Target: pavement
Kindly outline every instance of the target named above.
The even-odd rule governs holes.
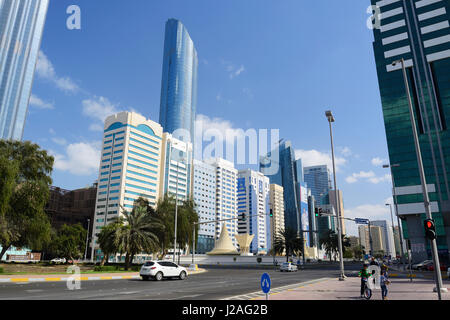
[[[272,292],[267,299],[272,300],[365,300],[360,298],[360,279],[355,277],[349,277],[344,281],[340,281],[336,278],[323,279],[319,281],[302,284],[292,288],[279,292]],[[412,282],[408,279],[399,278],[391,279],[391,283],[388,287],[388,300],[438,300],[438,296],[436,292],[432,292],[435,285],[434,281],[426,279],[414,279]],[[371,300],[381,300],[381,289],[374,289]],[[450,300],[450,293],[442,293],[442,300]],[[249,300],[265,300],[265,296],[260,295]],[[444,287],[450,288],[450,282],[444,282]]]

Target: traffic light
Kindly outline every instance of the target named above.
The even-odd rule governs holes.
[[[270,211],[269,216],[272,217],[273,217],[273,211],[271,208]]]
[[[323,212],[322,208],[315,208],[315,215],[316,217],[320,217]]]
[[[426,219],[424,222],[425,232],[425,236],[430,240],[432,240],[436,239],[436,233],[435,224],[434,220],[430,219]]]

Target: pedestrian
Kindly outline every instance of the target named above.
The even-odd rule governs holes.
[[[368,265],[364,263],[363,268],[359,273],[358,276],[361,277],[361,289],[360,294],[362,299],[364,296],[364,291],[366,284],[368,281],[371,275],[369,271],[368,270]]]
[[[386,271],[381,271],[380,280],[380,284],[382,296],[382,300],[387,300],[388,291],[387,286],[388,284],[389,286],[390,282],[387,277]]]

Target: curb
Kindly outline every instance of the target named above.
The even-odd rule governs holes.
[[[56,277],[28,278],[30,277],[16,278],[0,278],[0,283],[14,283],[21,284],[25,283],[44,282],[58,282],[70,280],[90,281],[109,280],[120,280],[137,279],[141,279],[140,275],[122,276],[83,276],[77,277],[73,275],[72,276]],[[199,269],[195,271],[189,271],[189,275],[193,275],[203,273],[208,271],[203,269]]]

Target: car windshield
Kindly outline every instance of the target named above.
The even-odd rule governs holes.
[[[153,266],[154,264],[154,262],[148,261],[150,262],[145,262],[144,266]]]

